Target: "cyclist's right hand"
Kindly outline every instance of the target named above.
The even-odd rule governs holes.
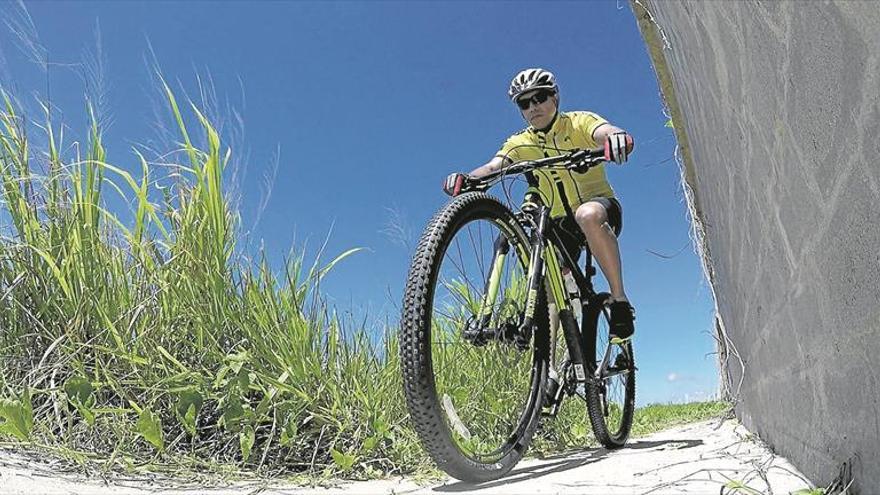
[[[605,161],[613,161],[618,164],[622,164],[626,162],[634,147],[633,137],[622,130],[621,132],[616,132],[608,136],[604,145]]]
[[[469,175],[461,173],[453,173],[446,178],[443,185],[443,191],[450,196],[454,197],[461,193],[466,187],[470,185],[472,179]]]

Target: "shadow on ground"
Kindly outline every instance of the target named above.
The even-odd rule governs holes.
[[[532,461],[532,465],[516,468],[503,478],[491,482],[475,483],[460,481],[437,487],[432,491],[441,492],[469,492],[489,489],[504,485],[533,480],[549,475],[563,472],[591,464],[603,459],[612,451],[605,448],[595,448],[584,450],[574,450],[557,454]],[[687,439],[685,440],[636,441],[626,445],[625,449],[645,450],[669,445],[678,450],[704,445],[702,440]]]

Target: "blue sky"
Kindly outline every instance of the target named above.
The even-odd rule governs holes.
[[[237,174],[228,173],[229,184],[239,198],[242,224],[249,247],[262,246],[277,265],[293,249],[305,249],[310,260],[326,238],[326,259],[353,247],[366,248],[343,262],[326,278],[323,289],[338,309],[377,329],[394,322],[413,246],[430,215],[447,200],[440,190],[441,179],[452,171],[468,171],[490,158],[506,137],[524,127],[520,114],[504,95],[510,78],[523,67],[542,66],[555,72],[560,84],[563,110],[593,110],[634,135],[637,149],[629,165],[608,168],[609,178],[624,206],[624,232],[620,240],[627,291],[637,308],[638,398],[640,404],[707,397],[716,390],[711,294],[693,250],[674,152],[675,139],[664,115],[656,80],[632,13],[626,2],[221,2],[42,2],[24,3],[31,26],[19,5],[2,3],[0,13],[7,24],[0,28],[0,81],[37,114],[35,100],[49,95],[71,141],[85,137],[84,81],[84,61],[102,60],[101,109],[109,163],[139,171],[132,145],[160,146],[162,135],[156,129],[158,91],[149,62],[155,60],[179,94],[199,99],[198,76],[212,84],[225,116],[224,136],[239,164]],[[28,47],[9,28],[23,29],[36,44]],[[48,55],[48,74],[32,60]],[[157,119],[169,127],[174,123],[160,112]],[[114,208],[123,208],[121,201],[110,199]]]

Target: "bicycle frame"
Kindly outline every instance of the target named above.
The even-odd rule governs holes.
[[[583,272],[578,268],[576,260],[563,248],[561,228],[554,222],[550,221],[549,210],[537,196],[524,202],[521,217],[523,224],[532,224],[527,285],[528,289],[525,315],[518,331],[523,335],[529,336],[537,301],[539,284],[543,283],[549,298],[556,306],[569,357],[562,365],[561,374],[566,374],[569,367],[573,367],[575,382],[569,382],[567,375],[563,377],[564,388],[561,383],[549,404],[550,412],[546,415],[555,416],[561,403],[564,389],[582,391],[582,385],[589,383],[598,384],[616,375],[628,373],[635,369],[614,369],[610,366],[613,344],[608,342],[599,363],[595,361],[594,349],[587,355],[581,342],[592,342],[596,331],[596,318],[583,317],[579,329],[572,307],[572,298],[565,287],[562,268],[567,268],[576,282],[583,314],[598,311],[607,311],[594,289],[591,278],[595,273],[591,254],[587,248]],[[509,247],[504,234],[500,234],[495,243],[495,254],[480,311],[481,328],[489,323],[497,296],[501,274]],[[551,347],[556,341],[555,327],[550,335]],[[556,371],[557,363],[551,358],[551,365]],[[625,346],[621,352],[629,353]]]
[[[607,348],[601,365],[593,371],[594,362],[592,358],[587,360],[582,347],[582,336],[596,330],[588,327],[591,323],[590,319],[583,318],[579,329],[571,304],[571,300],[564,285],[562,267],[568,268],[575,279],[583,306],[596,304],[596,296],[591,280],[580,271],[568,252],[556,248],[562,245],[559,229],[550,219],[549,210],[537,196],[525,201],[522,210],[525,221],[533,225],[528,270],[526,308],[520,331],[526,335],[533,322],[540,284],[544,284],[546,292],[556,306],[568,351],[570,365],[574,367],[575,376],[579,384],[598,377],[605,371],[610,352]],[[479,313],[480,327],[485,327],[491,318],[509,245],[503,234],[499,234],[495,242],[495,252],[489,277],[486,281],[484,294]],[[588,256],[586,264],[587,269],[592,276],[593,270]]]
[[[556,305],[568,350],[568,362],[574,369],[577,385],[589,381],[596,383],[611,376],[632,371],[628,369],[612,370],[608,367],[613,343],[607,345],[601,360],[597,365],[594,356],[586,356],[581,344],[583,337],[592,338],[597,331],[594,318],[583,318],[579,330],[571,305],[571,299],[565,287],[562,268],[567,268],[576,282],[583,311],[604,311],[604,301],[600,301],[590,279],[595,273],[588,250],[585,265],[586,275],[578,269],[576,262],[565,249],[557,249],[563,245],[558,225],[550,221],[549,209],[538,194],[528,196],[521,207],[523,224],[532,226],[527,286],[528,290],[524,317],[519,329],[520,335],[529,336],[537,301],[539,285],[544,283],[548,295]],[[604,149],[599,148],[591,150],[575,150],[565,154],[511,165],[508,169],[492,173],[482,178],[476,186],[477,190],[485,189],[502,178],[506,173],[519,174],[541,167],[561,166],[576,170],[580,167],[588,167],[604,158]],[[495,254],[490,275],[486,282],[484,295],[479,314],[480,328],[484,328],[490,320],[495,302],[505,259],[509,247],[503,235],[499,235],[495,245]],[[555,334],[550,338],[555,342]]]

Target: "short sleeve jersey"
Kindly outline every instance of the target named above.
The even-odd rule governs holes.
[[[514,162],[556,156],[567,150],[593,148],[600,146],[592,137],[594,131],[608,121],[594,113],[579,111],[573,112],[560,112],[550,129],[545,132],[538,131],[530,127],[508,138],[496,155],[506,157]],[[577,173],[561,169],[539,170],[532,173],[537,181],[537,190],[541,195],[545,204],[551,207],[551,216],[555,218],[566,215],[566,204],[574,211],[577,207],[593,198],[599,197],[614,198],[614,192],[607,180],[603,162],[584,173]]]

